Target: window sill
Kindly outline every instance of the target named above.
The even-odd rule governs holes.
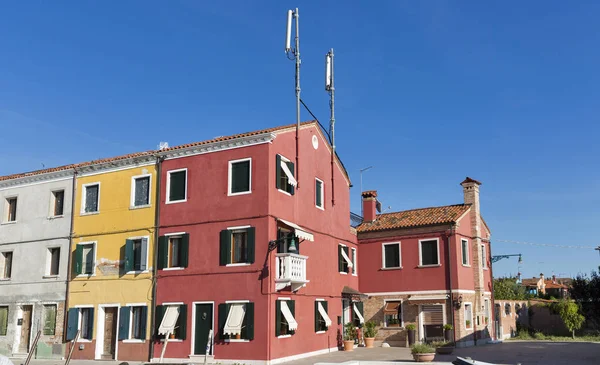
[[[400,270],[404,268],[401,266],[397,267],[382,267],[381,270]]]
[[[431,265],[419,265],[416,267],[421,268],[427,268],[440,267],[443,265],[439,264],[435,264]]]
[[[355,273],[353,273],[352,276],[359,276]]]
[[[80,212],[80,216],[82,216],[97,215],[101,212],[98,211],[94,211],[96,212]]]
[[[252,191],[245,191],[243,192],[235,192],[237,193],[228,192],[228,196],[232,196],[247,195],[252,193]]]
[[[288,334],[289,335],[282,335],[276,337],[278,338],[291,338],[292,335]]]
[[[91,343],[92,341],[93,340],[83,339],[79,339],[78,338],[77,343]]]
[[[187,202],[187,197],[186,199],[173,201],[166,201],[165,204],[172,204],[183,203]]]
[[[183,342],[183,340],[181,339],[169,339],[168,342]],[[160,342],[165,342],[165,339],[160,339]]]
[[[168,271],[183,270],[186,268],[182,267],[171,267],[167,268],[164,268],[160,270]]]
[[[50,216],[46,218],[49,220],[64,218],[64,215],[58,215],[56,216]]]
[[[125,274],[127,275],[137,275],[147,273],[149,273],[149,270],[133,270],[135,271],[130,271]]]
[[[45,275],[41,278],[46,279],[56,279],[60,276],[58,275]]]
[[[152,205],[150,204],[145,204],[147,205],[134,206],[130,206],[129,209],[132,210],[143,209],[152,207]]]
[[[379,329],[384,330],[403,330],[405,329],[404,326],[399,326],[395,327],[391,326],[393,327],[382,327]]]
[[[15,224],[17,223],[16,219],[15,221],[10,221],[2,222],[1,225],[6,225]]]
[[[462,264],[463,267],[469,267],[470,269],[471,265],[463,264]]]
[[[75,277],[78,278],[87,278],[91,277],[96,276],[95,272],[94,274],[79,274]]]
[[[123,342],[121,343],[145,343],[145,340],[139,339],[126,339],[121,341]]]
[[[325,331],[321,330],[323,331],[318,331],[314,333],[316,334],[324,334],[327,332]]]
[[[250,342],[250,340],[244,339],[225,339],[224,342],[229,343],[237,343]]]
[[[473,331],[473,328],[465,328],[466,331]]]
[[[250,263],[234,263],[230,264],[226,264],[226,267],[230,267],[243,266],[249,266],[252,264]]]
[[[483,267],[483,270],[487,270],[490,268],[486,267]]]
[[[315,207],[320,210],[324,211],[324,207],[321,207],[317,205]]]
[[[345,272],[338,272],[341,274],[346,275],[349,273]]]
[[[5,281],[9,281],[12,279],[10,278],[0,278],[0,282]]]
[[[286,195],[291,196],[292,196],[292,194],[286,191],[279,189],[277,189],[278,191]]]

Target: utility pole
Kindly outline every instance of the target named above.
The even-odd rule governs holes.
[[[295,83],[296,105],[296,172],[297,188],[299,188],[299,142],[300,116],[300,94],[301,90],[300,85],[300,70],[301,62],[299,44],[299,12],[297,7],[295,10],[288,10],[288,15],[286,31],[286,36],[285,51],[289,59],[294,60],[295,58]],[[295,38],[294,36],[295,45],[293,49],[291,47],[291,43],[292,23],[295,19]]]

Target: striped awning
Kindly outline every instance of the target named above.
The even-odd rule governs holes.
[[[398,312],[398,310],[401,304],[401,302],[387,302],[384,308],[384,313],[389,314],[397,314]]]
[[[360,312],[357,307],[355,303],[353,303],[353,309],[355,313],[361,324],[365,322],[363,315]]]
[[[179,313],[179,305],[174,305],[172,306],[168,306],[166,310],[162,320],[159,327],[158,332],[161,335],[165,335],[168,333],[173,333],[178,319]]]
[[[332,322],[324,308],[321,302],[317,302],[318,308],[318,310],[321,316],[325,322],[325,324],[327,327],[331,326]]]
[[[312,233],[309,232],[303,228],[291,222],[281,219],[278,218],[278,221],[282,222],[285,225],[294,230],[294,233],[296,237],[309,241],[314,241],[314,237]]]
[[[281,301],[281,311],[288,324],[288,327],[290,331],[294,331],[297,329],[298,325],[289,308],[286,301]]]
[[[240,303],[236,303],[231,305],[226,322],[223,333],[227,335],[234,335],[241,334],[242,325],[245,315],[245,304]]]
[[[446,294],[442,294],[440,295],[412,295],[408,298],[408,302],[412,304],[419,304],[423,303],[434,304],[442,304],[446,302],[446,300],[450,297]]]
[[[281,161],[280,166],[286,175],[288,179],[288,183],[293,186],[295,187],[297,186],[297,182],[293,175],[293,174],[288,167],[286,162],[282,160]]]

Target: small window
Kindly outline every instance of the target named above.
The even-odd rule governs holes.
[[[352,248],[351,251],[352,255],[351,259],[352,259],[353,266],[352,267],[352,274],[355,275],[356,275],[357,269],[357,252],[356,248]]]
[[[247,159],[239,160],[229,162],[229,189],[228,194],[231,195],[245,194],[251,192],[251,159]]]
[[[147,308],[144,306],[132,306],[131,309],[131,318],[130,339],[134,339],[145,340],[146,334]]]
[[[142,207],[150,205],[150,190],[151,178],[148,174],[143,176],[137,176],[132,178],[132,196],[131,207]]]
[[[84,185],[83,194],[83,213],[95,213],[99,211],[99,188],[100,184],[94,184]]]
[[[420,255],[421,261],[420,266],[429,266],[440,265],[439,261],[438,240],[425,240],[420,242]]]
[[[17,218],[17,197],[14,197],[6,199],[6,222],[15,222]]]
[[[44,322],[43,335],[55,335],[56,321],[57,307],[54,303],[49,305],[43,305],[43,318]]]
[[[232,231],[231,236],[230,262],[231,263],[243,263],[247,262],[247,249],[248,235],[246,230],[235,230],[237,231]]]
[[[468,303],[465,303],[464,306],[465,329],[470,329],[473,327],[472,318],[472,304]]]
[[[482,267],[485,269],[487,269],[488,265],[487,264],[487,259],[486,248],[485,244],[481,244],[481,251]]]
[[[61,191],[53,191],[52,194],[52,214],[54,217],[58,217],[63,216],[64,212],[64,190],[59,190]]]
[[[328,302],[324,300],[315,300],[315,309],[314,313],[315,317],[315,331],[317,333],[326,331],[332,325],[332,321],[328,314]]]
[[[181,253],[180,255],[182,237],[175,236],[177,237],[169,237],[168,260],[168,267],[173,268],[177,267],[181,267]]]
[[[383,268],[401,268],[401,258],[400,243],[384,243],[383,246],[383,261],[382,259]]]
[[[138,238],[130,239],[126,240],[125,259],[125,272],[139,272],[147,270],[147,260],[148,242],[148,238],[144,237],[142,238]]]
[[[9,307],[7,306],[0,306],[0,336],[6,336],[7,332],[8,322],[8,317]]]
[[[254,340],[254,302],[248,302],[243,303],[239,302],[235,302],[233,303],[229,303],[219,304],[219,328],[222,339],[229,340]]]
[[[276,336],[284,336],[293,335],[297,328],[298,324],[295,319],[295,300],[276,300]]]
[[[166,318],[172,321],[176,318],[174,327],[172,333],[175,339],[184,340],[186,339],[187,331],[186,327],[187,325],[187,304],[166,304],[164,305],[160,305],[156,307],[156,329],[160,328],[161,322]],[[164,335],[157,335],[158,338],[164,338]],[[168,328],[170,331],[171,327]]]
[[[51,247],[53,248],[48,248],[48,254],[47,271],[47,275],[51,276],[55,276],[59,275],[60,255],[60,248],[58,247]]]
[[[81,332],[79,338],[87,340],[92,340],[93,324],[93,308],[80,308],[80,323],[79,328]]]
[[[384,327],[403,327],[402,306],[402,301],[387,301],[385,304],[383,312],[384,312]]]
[[[254,263],[254,243],[255,231],[254,227],[242,227],[240,228],[232,228],[221,231],[220,238],[220,265],[243,264]]]
[[[505,303],[505,315],[511,315],[511,307],[510,303]]]
[[[462,264],[466,266],[469,266],[469,249],[468,240],[464,239],[461,239],[462,255]]]
[[[184,170],[168,171],[167,190],[168,195],[167,199],[167,203],[176,202],[181,202],[186,201],[187,197],[187,169],[182,169]]]
[[[76,273],[82,275],[93,275],[95,272],[95,244],[92,242],[88,243],[83,243],[77,244],[75,255],[75,265]]]
[[[0,255],[0,279],[10,279],[11,277],[12,272],[13,252],[8,251],[10,252],[2,252]]]
[[[488,324],[490,319],[490,300],[488,299],[484,299],[484,308],[485,324]]]
[[[340,273],[347,273],[350,266],[351,265],[353,266],[352,262],[349,256],[349,247],[340,244],[339,246],[338,244],[338,268]]]
[[[323,183],[320,179],[315,179],[315,204],[317,208],[324,209],[324,194]]]
[[[292,195],[294,194],[295,189],[294,189],[297,184],[295,177],[294,163],[293,163],[284,157],[280,155],[276,155],[276,187],[280,190],[288,193]]]
[[[185,233],[159,237],[158,256],[158,269],[183,268],[187,267],[188,263],[189,234]]]

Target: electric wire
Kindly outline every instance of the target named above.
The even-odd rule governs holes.
[[[534,246],[547,247],[563,248],[584,249],[595,249],[598,248],[594,246],[574,245],[563,245],[553,244],[537,243],[520,241],[510,240],[497,239],[493,239],[493,241],[508,243],[526,245]]]

